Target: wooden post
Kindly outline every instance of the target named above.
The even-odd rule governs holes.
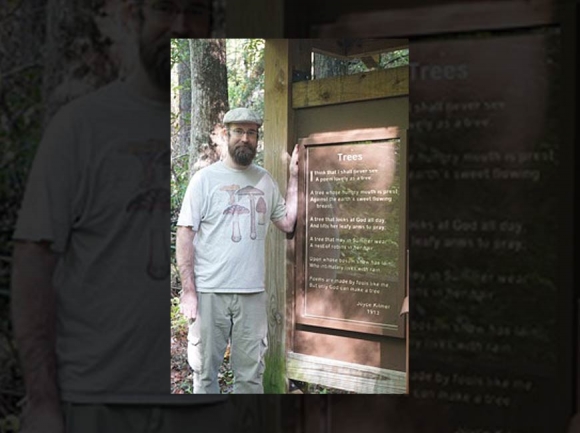
[[[287,40],[265,40],[265,90],[264,113],[264,166],[271,174],[280,187],[281,194],[285,195],[287,182],[290,153],[293,147],[293,116],[291,105],[290,89],[292,84],[291,41]],[[264,376],[264,393],[287,393],[285,365],[286,359],[286,332],[285,321],[287,280],[286,269],[286,248],[285,235],[271,225],[266,242],[266,287],[269,295],[268,332],[269,347],[266,357],[266,370]]]

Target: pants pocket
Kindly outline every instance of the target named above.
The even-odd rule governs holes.
[[[267,351],[268,345],[268,341],[267,337],[261,338],[260,351],[259,369],[258,372],[259,376],[262,376],[264,372],[265,368],[265,355]]]
[[[197,321],[190,325],[188,336],[188,343],[187,352],[188,362],[191,368],[197,373],[201,372],[202,361],[201,346],[201,339],[199,333],[199,326]]]

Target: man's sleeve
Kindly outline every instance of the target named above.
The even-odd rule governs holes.
[[[186,190],[180,212],[177,223],[178,226],[191,226],[194,231],[198,231],[201,222],[203,218],[203,191],[200,172],[197,172],[190,181]]]
[[[272,204],[273,202],[272,212],[270,218],[273,221],[277,221],[285,217],[287,212],[286,207],[285,200],[282,196],[278,187],[277,183],[272,179],[273,187],[273,199]]]
[[[54,251],[61,252],[65,251],[74,220],[74,209],[80,205],[75,198],[80,182],[79,176],[80,172],[75,156],[77,150],[75,146],[81,145],[75,139],[76,134],[71,112],[65,108],[55,115],[45,132],[36,154],[28,179],[23,201],[19,213],[15,231],[12,237],[16,240],[43,241],[51,241],[51,246]]]

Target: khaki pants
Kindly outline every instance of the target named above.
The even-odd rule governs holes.
[[[115,432],[132,433],[183,433],[187,432],[204,433],[233,433],[235,410],[229,401],[212,404],[186,405],[173,405],[169,406],[159,405],[96,404],[82,404],[68,403],[64,404],[65,433],[111,433]]]
[[[219,394],[218,371],[222,363],[228,341],[231,337],[231,364],[234,375],[234,393],[257,394],[263,393],[262,379],[264,370],[264,357],[267,347],[267,292],[244,294],[198,293],[198,319],[190,326],[188,338],[188,361],[193,370],[194,394]]]

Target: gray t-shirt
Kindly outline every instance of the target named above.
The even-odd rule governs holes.
[[[252,293],[265,291],[264,270],[265,240],[270,220],[277,221],[286,215],[285,203],[276,183],[265,169],[253,164],[245,169],[237,170],[229,167],[223,162],[218,162],[199,171],[192,177],[185,194],[177,225],[182,226],[190,226],[197,232],[194,241],[195,254],[194,266],[196,289],[200,292],[239,293]]]
[[[186,402],[182,397],[194,397],[201,402],[202,396],[170,396],[170,247],[169,242],[170,104],[152,101],[133,93],[125,83],[118,81],[74,101],[61,109],[50,123],[37,152],[14,235],[14,239],[51,241],[52,249],[60,255],[53,282],[57,292],[57,348],[58,378],[63,400],[83,403],[173,403]]]

